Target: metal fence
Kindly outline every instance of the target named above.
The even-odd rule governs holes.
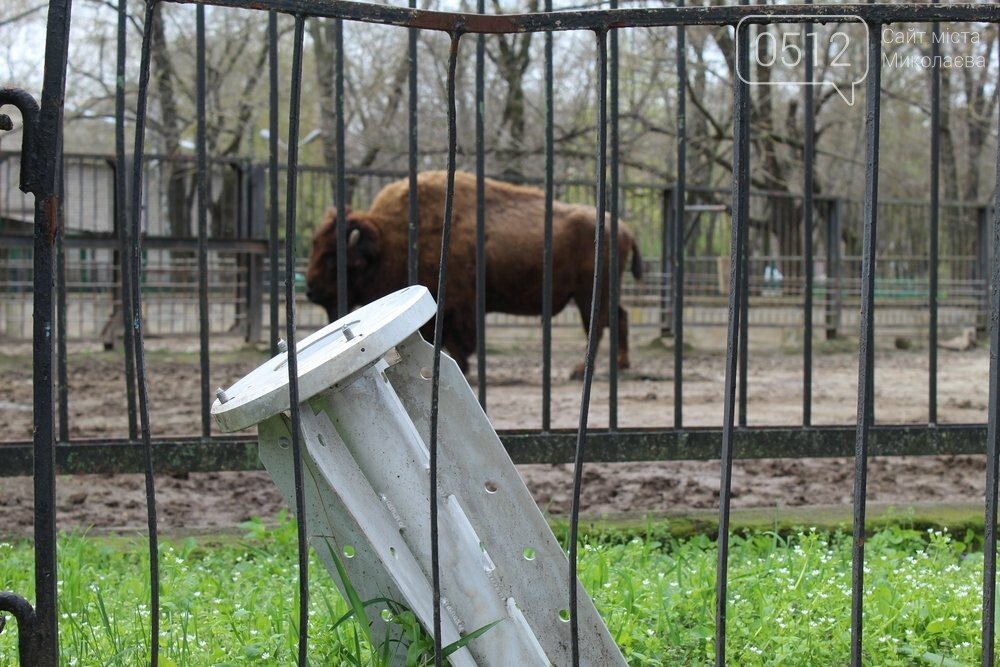
[[[618,212],[637,235],[644,266],[641,282],[625,273],[621,295],[633,327],[659,328],[665,336],[673,335],[672,302],[681,290],[687,327],[725,327],[728,262],[723,245],[732,223],[725,190],[687,187],[683,285],[675,285],[672,271],[675,184],[622,183],[618,186]],[[273,271],[268,261],[267,164],[234,159],[215,159],[207,172],[209,329],[213,335],[236,334],[253,343],[262,339],[270,306],[272,274],[280,279],[283,269],[280,259]],[[116,197],[114,182],[117,166],[114,156],[65,155],[63,165],[68,205],[64,213],[65,272],[55,286],[66,302],[66,330],[57,333],[71,341],[101,339],[111,348],[121,336],[121,261],[115,212],[131,204]],[[197,214],[191,195],[197,180],[190,157],[144,156],[140,225],[144,240],[142,261],[147,336],[197,336],[200,322],[198,310],[197,239],[192,223]],[[802,328],[804,320],[805,267],[801,238],[802,195],[751,191],[748,281],[754,307],[747,312],[752,327]],[[877,329],[880,335],[925,331],[929,324],[930,246],[927,231],[931,211],[928,202],[885,200],[878,202],[883,232],[877,249]],[[830,339],[856,327],[860,289],[861,200],[826,196],[815,200],[813,307],[823,313],[815,322]],[[944,202],[939,265],[939,324],[945,327],[986,329],[990,206]],[[30,196],[17,190],[20,155],[0,152],[0,337],[13,341],[31,339],[31,263]],[[304,166],[298,174],[297,211],[307,230],[323,219],[333,168]],[[348,169],[354,209],[364,208],[382,187],[406,176],[405,172]],[[300,328],[320,327],[326,320],[321,309],[308,305],[302,294],[309,234],[299,234],[296,270]],[[560,181],[553,184],[554,198],[569,203],[591,203],[595,185],[580,181]],[[511,326],[539,328],[539,318],[489,312],[488,327]],[[567,308],[553,319],[554,326],[580,326],[580,314]],[[287,165],[278,165],[279,187],[287,182]]]
[[[939,69],[933,68],[931,190],[927,300],[929,302],[931,426],[873,428],[873,353],[879,270],[876,266],[877,230],[884,210],[878,196],[880,69],[877,65],[867,74],[865,104],[866,189],[860,218],[848,223],[843,210],[831,215],[839,224],[857,224],[859,245],[843,251],[844,271],[835,280],[845,283],[860,265],[858,422],[855,429],[831,429],[811,425],[811,336],[805,336],[802,429],[736,429],[737,415],[745,423],[747,328],[753,282],[750,275],[750,226],[757,213],[749,187],[750,133],[747,83],[734,81],[734,140],[729,236],[725,405],[721,429],[684,429],[682,420],[685,290],[670,290],[670,328],[675,337],[675,414],[672,430],[632,432],[616,428],[614,398],[618,379],[612,363],[610,430],[591,433],[587,427],[599,327],[590,327],[578,430],[556,434],[549,429],[552,299],[546,298],[543,319],[543,431],[529,434],[507,434],[505,441],[518,452],[518,437],[535,449],[535,457],[576,461],[570,526],[569,642],[578,665],[576,558],[583,461],[645,458],[720,457],[720,515],[716,607],[716,665],[726,664],[727,589],[731,464],[734,456],[774,455],[781,447],[831,456],[852,448],[855,464],[854,573],[852,579],[851,665],[862,665],[864,530],[868,455],[875,452],[981,451],[984,439],[988,456],[984,584],[982,665],[992,665],[994,656],[1000,327],[994,326],[1000,308],[1000,253],[993,254],[989,426],[937,427],[934,410],[941,260],[938,197]],[[71,244],[62,224],[74,203],[70,183],[62,176],[61,132],[71,0],[50,1],[44,86],[40,106],[26,92],[0,90],[0,105],[15,105],[25,118],[20,187],[34,196],[31,286],[33,291],[35,437],[30,447],[5,447],[6,459],[20,465],[30,459],[35,482],[35,606],[13,593],[0,593],[0,610],[14,613],[19,625],[22,664],[47,666],[58,664],[55,472],[100,453],[127,450],[146,474],[152,587],[150,664],[158,664],[159,611],[154,470],[164,457],[175,463],[191,451],[249,450],[247,439],[210,438],[208,337],[211,244],[209,230],[209,166],[205,146],[205,5],[261,10],[260,0],[197,0],[198,156],[193,163],[197,181],[197,241],[194,250],[201,351],[202,436],[193,441],[152,442],[145,377],[143,300],[149,294],[140,277],[143,248],[140,216],[116,210],[113,232],[121,259],[117,276],[101,276],[128,298],[120,298],[131,415],[138,415],[128,441],[91,447],[57,438],[55,387],[66,387],[53,359],[65,358],[65,285]],[[808,7],[751,5],[552,12],[548,1],[545,14],[487,16],[313,0],[270,0],[271,159],[267,175],[268,266],[279,267],[277,11],[293,16],[284,239],[296,240],[300,167],[296,162],[305,16],[320,16],[336,20],[336,41],[342,46],[343,20],[409,27],[411,47],[410,176],[416,178],[415,34],[418,29],[442,32],[449,36],[449,194],[442,241],[447,246],[456,151],[455,73],[462,42],[477,36],[478,120],[482,121],[483,36],[498,33],[533,31],[546,33],[546,201],[553,200],[552,31],[593,31],[597,44],[597,171],[594,190],[598,212],[611,211],[612,238],[619,222],[617,28],[675,26],[679,34],[679,127],[684,128],[684,26],[737,26],[737,64],[749,60],[747,36],[755,23],[790,22],[804,24],[857,15],[867,25],[869,62],[881,63],[881,26],[898,23],[1000,22],[997,5],[817,5]],[[133,212],[141,210],[147,163],[143,155],[152,27],[159,1],[146,3],[134,154],[130,167],[115,171],[115,201],[129,200]],[[301,481],[295,349],[297,327],[294,306],[296,242],[284,243],[285,335],[288,343],[293,445],[297,480]],[[811,231],[820,210],[820,199],[812,193],[814,111],[812,87],[803,87],[806,113],[803,227]],[[302,483],[297,484],[296,509],[299,517],[299,664],[306,664],[309,626]],[[813,233],[803,234],[803,328],[813,330],[815,275]],[[125,0],[120,1],[116,164],[125,165],[123,70],[125,65]],[[686,243],[682,226],[675,224],[662,234],[673,240],[667,268],[675,284],[685,284]],[[686,220],[685,135],[677,137],[680,172],[666,209]],[[342,315],[346,302],[346,225],[342,217],[337,228],[338,303]],[[343,48],[336,57],[338,155],[344,155]],[[477,246],[478,328],[485,328],[482,206]],[[921,261],[913,248],[901,248],[898,266],[889,266],[888,277],[907,278]],[[622,296],[610,281],[611,345],[615,350],[617,306]],[[270,328],[276,346],[278,281],[270,281]],[[443,327],[435,326],[433,392],[436,396]],[[337,164],[335,202],[347,201],[345,164]],[[552,234],[547,234],[545,294],[551,293]],[[431,489],[436,489],[436,427],[430,437]],[[591,322],[595,322],[602,282],[599,268],[594,278]],[[601,256],[607,243],[602,226],[596,227],[595,252]],[[436,499],[431,504],[431,544],[437,544]],[[993,247],[1000,246],[1000,218],[993,209]],[[477,143],[478,174],[484,174],[482,132]],[[978,271],[966,279],[986,285],[981,256]],[[438,325],[447,281],[440,280]],[[415,206],[410,207],[410,229],[417,234]],[[805,63],[809,71],[812,47],[807,39]],[[981,236],[986,234],[986,214],[979,214]],[[436,424],[436,400],[430,406],[431,423]],[[440,638],[439,617],[430,630]],[[478,357],[486,352],[480,335]],[[442,661],[439,641],[434,660]]]

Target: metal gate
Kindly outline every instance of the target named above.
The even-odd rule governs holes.
[[[343,21],[359,21],[410,28],[410,192],[416,177],[416,31],[438,31],[450,37],[448,80],[448,189],[442,247],[448,247],[456,154],[455,77],[461,43],[477,35],[477,98],[483,100],[484,35],[530,31],[546,33],[546,136],[545,353],[543,430],[524,438],[572,452],[575,463],[568,591],[574,664],[578,664],[578,626],[575,612],[577,535],[584,460],[720,454],[721,487],[716,622],[716,664],[725,665],[729,518],[732,461],[740,444],[783,438],[816,451],[831,444],[843,447],[853,438],[855,462],[851,664],[861,665],[863,641],[862,593],[867,460],[878,430],[873,428],[873,333],[875,290],[875,245],[879,214],[878,184],[882,27],[898,23],[929,23],[970,21],[998,23],[1000,7],[994,5],[849,5],[685,7],[618,9],[614,0],[609,10],[553,12],[550,0],[541,14],[487,16],[481,0],[478,14],[429,11],[354,2],[309,0],[177,0],[197,5],[198,111],[198,269],[202,346],[202,440],[191,445],[207,447],[210,391],[207,349],[207,247],[205,111],[205,5],[270,11],[270,266],[278,266],[278,139],[277,12],[295,17],[289,115],[285,239],[296,239],[296,177],[305,17],[323,17],[336,20],[336,107],[338,155],[344,155]],[[769,23],[821,23],[836,19],[850,13],[868,27],[867,55],[874,65],[866,78],[866,169],[861,254],[858,415],[856,430],[811,428],[811,336],[805,336],[803,429],[739,429],[745,416],[749,276],[746,252],[750,213],[749,165],[750,151],[749,83],[734,81],[734,138],[724,416],[721,430],[684,430],[682,412],[683,289],[674,294],[672,326],[676,338],[674,425],[671,431],[619,433],[614,400],[617,390],[616,368],[612,363],[610,431],[589,434],[587,424],[599,326],[590,329],[579,425],[576,433],[550,433],[550,400],[553,162],[552,31],[592,31],[597,45],[598,97],[595,197],[599,214],[611,212],[611,237],[616,235],[619,161],[617,28],[675,26],[682,55],[685,25],[737,26],[736,62],[746,71],[751,26]],[[55,478],[58,457],[53,370],[56,318],[54,282],[60,271],[63,194],[61,133],[72,0],[52,0],[49,5],[44,81],[40,106],[24,90],[0,90],[0,104],[17,106],[24,119],[20,188],[34,195],[34,440],[29,453],[35,484],[36,599],[34,606],[13,593],[0,593],[0,610],[12,612],[19,622],[21,664],[50,666],[59,663],[56,587]],[[159,614],[154,460],[160,453],[150,437],[144,353],[138,215],[127,221],[117,210],[122,269],[123,317],[128,381],[137,387],[131,442],[141,443],[148,502],[151,591],[151,664],[158,663]],[[931,193],[930,385],[931,427],[884,430],[878,442],[885,450],[928,451],[957,438],[973,451],[981,444],[981,427],[936,427],[936,385],[939,85],[940,54],[933,54]],[[1000,253],[995,253],[992,264],[987,494],[981,664],[994,663],[994,639],[1000,403],[1000,326]],[[136,211],[142,191],[145,115],[150,70],[151,32],[157,6],[169,0],[147,0],[132,171],[115,175],[116,195],[130,197]],[[295,242],[284,243],[286,322],[296,475],[301,480],[296,389],[294,284]],[[812,87],[805,86],[805,228],[812,230],[814,203],[812,176],[814,104]],[[118,76],[116,142],[118,164],[126,164],[123,74],[125,63],[125,1],[119,0]],[[300,597],[298,664],[306,664],[308,631],[305,524],[299,523]],[[480,195],[477,231],[477,327],[485,329],[484,212]],[[687,137],[681,132],[677,144],[679,172],[671,203],[676,219],[683,220],[687,200],[684,168]],[[342,315],[346,302],[346,225],[342,216],[337,227],[338,304]],[[812,234],[805,234],[805,330],[812,331]],[[671,270],[677,283],[683,284],[683,231],[675,224]],[[482,103],[477,106],[477,170],[479,191],[483,189]],[[615,320],[621,295],[610,281],[611,349],[618,348]],[[438,306],[432,395],[437,396],[442,311]],[[679,64],[678,127],[685,127],[684,55]],[[336,203],[346,201],[345,164],[337,164]],[[591,321],[596,322],[601,294],[600,268],[594,278]],[[272,281],[272,332],[277,330],[278,281]],[[431,428],[431,488],[435,488],[436,430]],[[410,248],[416,247],[416,207],[410,202]],[[993,211],[993,247],[1000,247],[999,205]],[[443,305],[447,260],[440,264],[438,303]],[[601,257],[608,241],[598,225],[594,252]],[[436,504],[431,506],[432,543],[437,544]],[[416,281],[416,259],[411,251],[408,278]],[[297,484],[297,515],[303,517],[301,484]],[[807,40],[806,69],[810,72],[813,49]],[[618,270],[616,253],[610,253],[610,274]],[[431,400],[431,422],[436,424],[437,400]],[[482,364],[485,353],[481,335],[477,356]],[[436,663],[442,662],[440,640],[436,641]],[[0,115],[0,128],[10,129],[10,120]],[[486,392],[483,375],[478,388],[481,401]]]

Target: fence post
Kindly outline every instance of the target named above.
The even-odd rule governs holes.
[[[661,204],[661,241],[660,264],[661,281],[660,286],[660,336],[664,338],[673,337],[673,302],[675,298],[676,285],[674,285],[672,267],[673,251],[673,226],[675,222],[674,188],[666,188],[662,191]]]
[[[977,335],[988,333],[990,314],[990,305],[989,301],[991,277],[990,272],[990,260],[994,250],[991,245],[990,205],[983,205],[977,209],[977,233],[978,237],[977,252],[977,276],[981,280],[982,288],[980,302],[975,320],[976,331]]]
[[[111,199],[112,203],[112,234],[118,244],[109,247],[110,251],[110,293],[112,308],[108,321],[100,333],[104,351],[111,351],[115,349],[119,330],[115,325],[116,321],[121,325],[122,281],[122,266],[125,255],[120,242],[123,233],[122,229],[123,223],[119,218],[118,211],[123,202],[118,201],[118,188],[113,186]],[[117,172],[120,168],[115,158],[107,157],[106,163],[112,174],[113,183],[117,181]]]
[[[825,305],[826,315],[826,339],[831,340],[837,338],[841,322],[842,300],[842,269],[840,247],[843,206],[843,199],[837,198],[831,201],[828,208],[826,245],[827,249],[827,281]]]
[[[247,318],[246,341],[252,343],[258,342],[262,339],[263,277],[263,255],[255,252],[248,255]],[[251,165],[249,172],[249,190],[247,198],[249,227],[247,237],[254,240],[264,238],[266,179],[266,171],[263,164]]]

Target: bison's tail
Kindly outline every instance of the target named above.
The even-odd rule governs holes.
[[[636,240],[633,240],[632,245],[631,272],[636,280],[642,280],[642,259],[639,250],[638,244]]]

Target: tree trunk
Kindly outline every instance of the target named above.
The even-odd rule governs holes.
[[[180,139],[184,124],[179,112],[174,85],[175,73],[163,26],[164,18],[162,14],[164,5],[156,5],[151,34],[151,51],[155,73],[154,77],[161,115],[161,134],[166,158],[161,164],[167,191],[167,210],[168,232],[171,236],[189,238],[193,236],[191,208],[191,189],[188,185],[189,181],[193,182],[192,174],[193,164],[187,163],[181,159]],[[190,251],[171,251],[172,260],[171,264],[190,265],[185,269],[175,269],[168,278],[173,281],[186,282],[190,280],[194,268],[193,263],[194,253]]]

